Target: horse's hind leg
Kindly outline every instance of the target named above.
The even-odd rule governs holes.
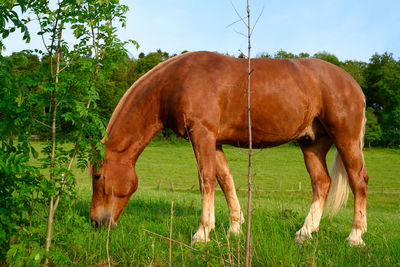
[[[325,159],[327,153],[332,145],[332,140],[327,136],[323,137],[320,137],[311,143],[299,141],[299,144],[303,152],[306,167],[310,175],[313,192],[313,197],[312,204],[303,226],[296,234],[296,242],[302,242],[307,239],[311,238],[311,233],[318,230],[324,206],[330,185],[330,180]]]
[[[216,153],[216,174],[218,182],[221,188],[225,195],[230,214],[230,226],[229,231],[237,235],[240,234],[241,225],[244,221],[244,219],[236,193],[233,179],[231,174],[229,168],[226,158],[221,146],[217,146]]]
[[[345,142],[337,144],[338,151],[342,159],[348,175],[350,187],[354,195],[354,214],[352,230],[348,238],[349,244],[352,245],[364,245],[361,235],[367,231],[366,210],[366,201],[367,185],[369,177],[364,165],[364,162],[360,145],[359,140],[355,140],[350,143],[345,143]]]
[[[348,180],[351,189],[354,195],[354,216],[352,230],[348,238],[350,245],[365,245],[361,237],[363,233],[367,231],[366,212],[366,201],[367,185],[369,177],[365,167],[362,151],[366,118],[365,117],[365,102],[357,102],[352,100],[351,110],[348,110],[346,117],[334,117],[329,122],[331,132],[338,151],[337,157],[340,157],[343,163],[341,168],[345,169],[345,180]],[[332,199],[338,203],[341,203],[343,198],[332,187],[331,192],[334,197]]]

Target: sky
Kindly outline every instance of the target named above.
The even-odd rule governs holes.
[[[256,56],[262,53],[274,54],[281,49],[296,54],[303,52],[311,54],[326,51],[335,55],[341,60],[357,60],[368,62],[371,56],[376,53],[392,52],[396,59],[400,59],[400,0],[280,0],[250,0],[251,18],[253,23],[261,15],[254,29],[252,37],[252,55]],[[130,9],[127,15],[127,25],[125,29],[120,29],[119,35],[122,40],[132,39],[137,41],[141,47],[137,50],[133,45],[127,47],[131,56],[137,57],[140,52],[146,53],[160,49],[167,52],[179,54],[183,51],[207,50],[234,55],[247,51],[247,39],[238,33],[247,33],[247,29],[242,22],[226,27],[239,19],[232,4],[243,17],[246,15],[246,0],[169,0],[121,0],[121,3],[126,4]],[[17,32],[4,41],[7,49],[4,54],[8,54],[25,49],[43,48],[40,37],[34,34],[30,44],[25,44]],[[32,27],[31,32],[35,32],[38,28]]]

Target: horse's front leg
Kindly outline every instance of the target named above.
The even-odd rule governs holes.
[[[217,179],[219,184],[225,195],[229,210],[230,214],[230,226],[228,232],[237,235],[241,234],[241,226],[244,222],[244,218],[236,192],[234,183],[233,178],[230,172],[227,160],[221,146],[217,146],[216,153],[216,167]]]
[[[211,230],[215,228],[214,201],[214,192],[216,184],[216,180],[215,145],[215,135],[204,126],[192,127],[190,136],[195,155],[197,160],[200,189],[202,196],[202,210],[199,228],[193,237],[193,242],[209,242],[209,234]]]

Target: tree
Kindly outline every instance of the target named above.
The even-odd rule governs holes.
[[[4,47],[2,40],[8,38],[9,34],[15,32],[18,28],[23,34],[23,40],[30,43],[30,37],[28,29],[25,24],[31,19],[26,19],[20,18],[16,11],[18,8],[21,13],[25,13],[29,5],[29,0],[20,0],[18,1],[2,1],[0,7],[0,32],[1,36],[0,43],[0,55]]]
[[[294,53],[287,52],[283,50],[280,50],[274,54],[274,58],[277,59],[286,59],[303,58],[307,58],[311,56],[307,53],[302,52],[297,55],[293,54]],[[262,56],[265,58],[268,58],[264,56]],[[269,56],[268,53],[267,55]]]
[[[371,146],[372,145],[378,145],[381,139],[382,133],[382,131],[377,118],[372,107],[368,107],[366,110],[366,117],[367,121],[366,125],[364,141],[370,148]]]
[[[157,50],[157,52],[151,52],[145,56],[142,52],[139,56],[139,58],[136,62],[135,76],[135,80],[139,79],[142,76],[154,67],[160,63],[170,58],[169,54],[160,50]]]
[[[67,225],[59,226],[56,222],[63,217],[58,208],[67,213],[69,203],[73,201],[75,180],[70,168],[76,159],[79,167],[86,167],[88,156],[99,159],[102,148],[100,140],[105,134],[105,128],[95,109],[101,86],[106,86],[108,78],[117,72],[119,62],[127,57],[126,44],[117,38],[115,21],[125,26],[127,7],[116,0],[103,1],[89,0],[78,1],[74,0],[59,1],[53,10],[48,0],[18,1],[2,14],[0,22],[13,18],[13,23],[25,29],[27,21],[18,18],[14,9],[24,4],[24,11],[28,11],[35,16],[40,28],[38,34],[43,37],[43,50],[30,51],[13,55],[7,59],[0,56],[0,112],[1,116],[0,185],[5,185],[0,189],[2,205],[7,210],[6,215],[13,223],[10,230],[2,218],[0,236],[7,242],[0,242],[2,262],[7,249],[7,260],[10,265],[34,265],[43,261],[46,266],[52,261],[56,264],[67,265],[68,259],[65,255],[52,248],[53,230],[68,227]],[[39,155],[30,144],[29,137],[37,125],[44,126],[43,133],[50,138],[40,157],[41,168],[48,170],[48,175],[41,175],[37,169],[29,165],[29,157]],[[38,229],[47,228],[44,241],[42,233],[29,227],[32,221],[38,224]],[[72,30],[75,38],[72,42],[64,37],[64,33],[67,28]],[[33,53],[37,53],[43,57],[41,63]],[[92,144],[100,152],[93,155]],[[19,242],[9,244],[11,237]],[[71,218],[79,219],[77,214],[71,214]],[[42,218],[46,218],[46,226],[43,226]],[[27,68],[31,68],[34,73],[30,73]],[[63,146],[66,142],[73,146]],[[65,201],[68,197],[72,201]]]
[[[29,137],[32,131],[32,107],[27,93],[35,83],[30,73],[22,70],[29,67],[30,60],[22,54],[15,54],[8,58],[2,56],[1,52],[5,48],[2,41],[18,28],[24,34],[22,39],[29,43],[30,38],[28,30],[25,24],[27,20],[21,19],[15,9],[19,9],[23,14],[27,9],[28,1],[10,1],[0,4],[0,32],[1,36],[0,43],[0,263],[5,262],[6,255],[10,248],[10,243],[20,231],[26,230],[29,220],[32,216],[32,209],[26,206],[35,201],[35,194],[39,189],[39,180],[41,176],[37,168],[31,165],[29,158],[38,156],[37,152],[29,142]],[[31,252],[38,248],[32,245]]]
[[[29,162],[30,157],[37,158],[38,154],[34,147],[30,144],[29,139],[33,129],[33,114],[26,84],[29,84],[31,81],[28,73],[23,73],[17,76],[12,75],[16,66],[23,64],[18,55],[18,61],[15,57],[11,58],[5,58],[0,55],[0,263],[4,263],[6,255],[10,248],[11,239],[16,240],[19,232],[25,231],[33,212],[29,205],[36,202],[36,196],[40,186],[41,175],[36,167]],[[31,252],[37,249],[32,242]]]
[[[316,58],[329,62],[335,65],[340,66],[341,64],[339,60],[336,56],[325,51],[324,51],[313,54],[313,57]]]
[[[279,50],[279,51],[275,53],[274,58],[279,59],[287,59],[296,58],[296,55],[292,54],[294,53],[287,52],[283,50]]]
[[[367,63],[359,61],[356,61],[348,60],[346,61],[341,63],[340,66],[352,76],[362,88],[365,88],[366,84],[365,77],[365,72],[367,65]]]
[[[376,54],[372,56],[365,72],[366,85],[365,90],[367,105],[368,106],[373,108],[380,124],[382,128],[382,140],[384,145],[389,146],[398,146],[400,143],[400,62],[395,60],[392,54],[385,53],[381,55]]]

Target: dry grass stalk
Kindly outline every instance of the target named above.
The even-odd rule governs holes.
[[[184,257],[182,245],[180,245],[181,252],[182,258],[182,267],[184,267],[185,266],[184,261]]]
[[[233,267],[232,257],[231,254],[230,241],[229,236],[229,232],[227,231],[225,231],[225,229],[222,224],[223,231],[224,230],[224,234],[227,241],[228,251],[229,252],[228,257],[230,266]]]
[[[133,265],[133,264],[135,257],[136,251],[134,248],[133,252],[132,261],[131,259],[130,267],[134,266]]]
[[[312,267],[313,267],[317,266],[315,265],[316,253],[318,245],[318,232],[320,231],[317,231],[316,234],[316,241],[313,252],[312,257]]]
[[[169,266],[172,266],[172,231],[173,215],[173,201],[171,201],[171,209],[170,226],[170,236],[169,253]]]
[[[108,224],[108,228],[106,244],[107,257],[108,261],[108,266],[111,267],[111,264],[109,252],[109,240],[111,225],[112,219],[112,215],[114,203],[114,195],[113,186],[112,189],[112,199],[111,212]]]

